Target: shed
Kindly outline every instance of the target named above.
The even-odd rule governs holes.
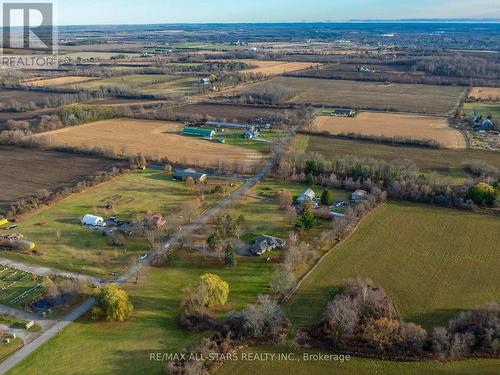
[[[186,169],[183,170],[179,169],[178,169],[174,171],[174,178],[179,179],[186,181],[188,177],[192,177],[194,181],[199,183],[202,182],[206,181],[208,177],[207,174],[201,173],[194,170],[190,168]]]
[[[189,135],[205,137],[211,138],[217,134],[214,130],[198,128],[193,128],[187,127],[183,129],[183,134],[185,135]]]
[[[366,198],[368,194],[365,190],[355,190],[357,191],[353,192],[351,198],[353,201],[357,201],[362,200]]]
[[[88,214],[84,216],[82,220],[82,225],[89,226],[102,227],[106,226],[106,225],[103,218],[101,217]]]

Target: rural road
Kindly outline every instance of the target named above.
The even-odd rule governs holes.
[[[295,133],[299,130],[300,126],[295,126],[285,137],[277,149],[259,172],[254,176],[245,180],[245,183],[238,189],[223,200],[211,208],[207,210],[193,222],[183,227],[179,234],[174,236],[162,246],[162,250],[158,252],[150,253],[147,258],[139,262],[122,275],[112,283],[117,284],[121,284],[131,278],[145,266],[149,264],[159,252],[167,250],[171,245],[176,243],[180,239],[182,234],[191,233],[195,231],[222,210],[229,206],[235,200],[242,196],[270,173],[273,165],[278,155],[284,150]],[[90,298],[44,332],[36,339],[28,343],[22,348],[0,364],[0,375],[5,373],[21,362],[42,345],[64,329],[67,326],[91,309],[95,303],[94,299]],[[67,275],[68,272],[57,270]]]

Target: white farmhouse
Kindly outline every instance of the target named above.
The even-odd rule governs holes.
[[[101,217],[88,214],[84,216],[82,220],[82,225],[87,226],[102,227],[106,226],[106,225],[103,218]]]

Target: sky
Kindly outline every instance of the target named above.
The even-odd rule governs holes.
[[[333,21],[359,19],[450,18],[500,18],[500,0],[495,0],[56,0],[56,23],[60,25],[104,24],[143,24],[166,23],[260,22],[298,22]],[[15,2],[21,0],[9,0]]]

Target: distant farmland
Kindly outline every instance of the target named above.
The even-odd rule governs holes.
[[[305,62],[303,62],[270,61],[256,60],[246,59],[241,60],[236,60],[238,61],[249,64],[249,65],[256,66],[256,68],[249,69],[242,72],[251,73],[260,73],[266,75],[278,75],[290,72],[306,69],[312,67],[316,67],[321,64]]]
[[[37,103],[43,103],[46,99],[51,98],[55,98],[63,95],[72,96],[76,96],[73,94],[63,94],[59,93],[29,90],[0,89],[0,109],[3,103],[10,103],[15,102],[19,103],[23,105],[27,105],[32,102]]]
[[[68,76],[64,77],[61,77],[45,79],[36,80],[32,80],[25,83],[26,86],[44,87],[53,86],[57,86],[88,81],[93,79],[93,77],[77,76]]]
[[[263,155],[256,151],[239,147],[217,143],[197,138],[183,136],[178,133],[182,125],[178,123],[146,120],[120,119],[101,121],[40,134],[39,137],[44,139],[51,146],[64,146],[88,149],[99,147],[126,156],[134,156],[140,153],[144,155],[156,159],[167,157],[171,162],[204,166],[214,166],[220,162],[232,165],[236,163],[243,166],[252,167],[260,163],[263,159]]]
[[[44,189],[51,191],[74,185],[79,181],[99,171],[107,170],[119,164],[115,161],[106,159],[90,157],[74,154],[4,146],[0,146],[0,211],[7,209],[15,201],[29,197]]]
[[[243,92],[250,93],[262,91],[265,86],[276,84],[285,86],[296,91],[296,96],[289,102],[297,104],[305,104],[357,108],[368,110],[372,109],[441,115],[446,115],[451,112],[458,103],[460,97],[464,92],[466,88],[459,87],[424,85],[398,84],[389,84],[370,82],[288,77],[276,77],[271,80],[241,87],[232,91],[237,95]]]
[[[455,150],[433,149],[417,147],[397,146],[393,146],[353,140],[337,139],[335,138],[312,135],[310,136],[300,136],[303,146],[307,152],[317,152],[330,159],[339,158],[348,155],[355,155],[361,158],[372,158],[385,160],[389,162],[394,161],[398,161],[403,158],[413,160],[422,171],[435,171],[439,173],[449,174],[451,170],[454,174],[457,169],[461,169],[465,163],[472,161],[482,161],[500,168],[500,153],[490,151],[474,150]]]
[[[500,88],[498,87],[474,87],[471,91],[469,97],[474,98],[479,100],[494,101],[500,101]]]
[[[175,108],[174,107],[173,112],[179,115],[187,114],[192,115],[199,115],[205,117],[209,116],[220,121],[233,121],[250,122],[260,118],[271,120],[279,116],[283,116],[296,113],[297,109],[271,108],[239,105],[223,104],[193,104]]]
[[[333,135],[337,135],[353,133],[370,136],[397,137],[402,137],[408,139],[436,141],[445,148],[453,148],[462,149],[466,147],[466,143],[462,134],[458,131],[449,127],[446,118],[442,117],[423,116],[372,112],[362,112],[353,118],[348,117],[318,116],[314,121],[313,126],[315,132],[324,132]]]
[[[87,90],[97,90],[102,87],[110,87],[117,86],[126,87],[132,89],[154,84],[156,84],[172,80],[172,76],[161,74],[130,74],[132,75],[127,75],[108,78],[100,80],[96,80],[75,84],[76,87]]]
[[[285,308],[295,327],[318,320],[331,295],[346,279],[358,277],[369,277],[386,290],[394,302],[398,312],[405,321],[414,321],[427,327],[441,325],[461,311],[498,300],[500,293],[500,260],[497,251],[500,240],[500,220],[495,217],[422,205],[399,203],[388,203],[376,210],[366,218],[353,236],[334,250],[305,282]]]

